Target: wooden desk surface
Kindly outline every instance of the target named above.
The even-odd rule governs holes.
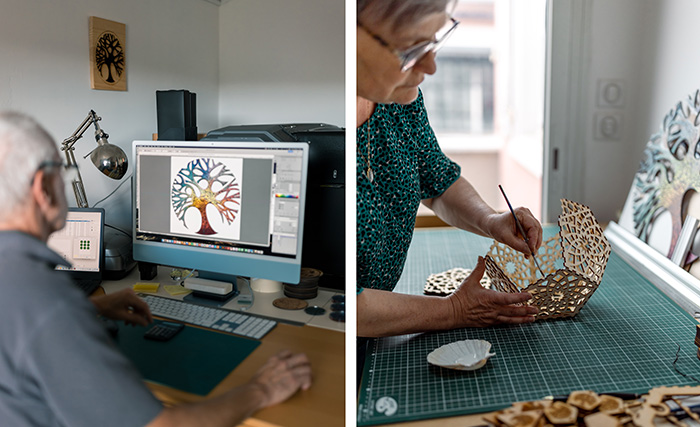
[[[285,349],[306,353],[311,362],[313,373],[313,385],[309,390],[298,393],[284,403],[264,409],[245,422],[245,426],[281,426],[290,427],[315,425],[324,426],[343,426],[345,422],[345,352],[344,333],[308,326],[293,326],[281,323],[262,340],[261,345],[215,388],[208,397],[216,396],[227,390],[244,383],[261,367],[268,358]],[[148,383],[149,387],[160,400],[167,404],[176,404],[201,400],[201,396],[194,395],[160,385]]]
[[[261,410],[243,423],[246,427],[267,427],[278,426],[291,427],[315,425],[332,427],[345,425],[345,332],[314,326],[294,326],[281,322],[261,340],[261,345],[256,349],[206,397],[212,397],[248,381],[255,372],[272,356],[285,349],[295,352],[304,352],[309,358],[312,366],[313,384],[309,390],[297,393],[288,400],[278,405]],[[167,405],[171,405],[201,400],[203,397],[167,387],[159,384],[147,383],[156,396]],[[105,282],[95,293],[110,293],[125,287],[129,287],[138,280],[133,273],[130,277],[117,282]]]

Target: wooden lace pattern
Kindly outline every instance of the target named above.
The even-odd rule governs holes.
[[[600,226],[588,207],[562,198],[562,213],[559,217],[560,234],[556,237],[547,240],[537,255],[546,277],[536,279],[536,269],[532,260],[526,261],[520,253],[495,241],[486,257],[486,272],[489,276],[494,290],[513,293],[522,291],[529,292],[533,297],[529,304],[539,307],[538,319],[574,317],[584,305],[599,285],[610,255],[611,248]],[[563,256],[564,268],[556,269],[555,262]],[[561,247],[555,247],[558,240]]]
[[[562,198],[562,213],[559,217],[558,223],[560,228],[561,244],[564,254],[564,263],[567,268],[585,276],[595,283],[600,283],[612,248],[605,237],[602,229],[588,207]]]

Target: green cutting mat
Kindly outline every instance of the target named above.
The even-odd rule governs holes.
[[[148,340],[142,337],[149,327],[135,326],[126,326],[120,322],[119,332],[115,340],[120,349],[136,366],[144,378],[150,381],[202,396],[207,395],[216,386],[255,349],[260,345],[260,341],[193,327],[187,326],[167,342]],[[155,320],[155,324],[161,321]]]
[[[368,351],[358,402],[358,426],[426,419],[490,411],[510,406],[512,402],[539,399],[549,395],[566,394],[573,390],[591,389],[600,392],[645,392],[660,385],[697,385],[674,371],[673,364],[679,344],[681,348],[677,368],[686,374],[700,378],[700,363],[694,343],[696,321],[613,253],[600,286],[575,318],[543,321],[528,325],[462,329],[444,332],[409,335],[373,340]],[[406,267],[395,291],[421,295],[427,275],[456,267],[474,268],[478,256],[487,254],[491,240],[456,230],[415,231]],[[483,339],[493,343],[492,352],[496,353],[481,370],[467,372],[450,370],[428,364],[426,357],[434,349],[451,342],[465,339]],[[559,228],[545,227],[545,236],[552,236]]]

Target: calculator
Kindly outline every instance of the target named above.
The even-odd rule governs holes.
[[[167,341],[171,339],[184,328],[184,325],[180,323],[168,322],[160,322],[155,324],[144,333],[144,338],[157,341]]]

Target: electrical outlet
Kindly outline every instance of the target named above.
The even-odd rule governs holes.
[[[619,141],[622,137],[622,132],[623,114],[618,112],[599,112],[594,114],[594,139],[602,141]]]
[[[625,82],[621,79],[598,79],[597,84],[597,106],[604,108],[622,108],[625,104],[625,97],[626,91],[624,90]]]

